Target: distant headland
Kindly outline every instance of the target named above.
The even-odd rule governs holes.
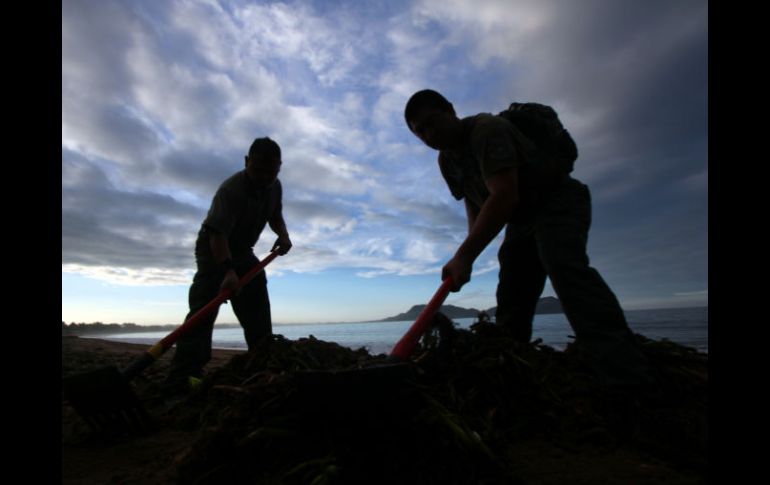
[[[480,310],[473,308],[465,308],[452,305],[442,305],[440,311],[449,318],[473,318],[477,317],[479,313],[484,312],[491,317],[495,316],[497,307],[493,307],[485,310]],[[552,314],[563,313],[562,307],[559,300],[554,297],[542,297],[538,302],[535,313],[538,314]],[[415,320],[426,305],[422,304],[420,305],[415,305],[406,312],[379,320],[373,320],[379,322],[404,321]]]

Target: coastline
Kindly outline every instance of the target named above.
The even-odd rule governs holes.
[[[116,365],[120,364],[127,365],[130,361],[148,350],[148,344],[130,343],[122,341],[105,339],[110,335],[100,336],[62,336],[62,353],[63,375],[65,368],[69,369],[69,373],[89,371],[98,364],[101,356],[104,365]],[[216,368],[228,362],[232,357],[245,353],[245,349],[241,350],[230,348],[212,348],[212,361],[208,364],[208,368]],[[170,361],[173,353],[171,348],[152,365],[166,367]],[[82,354],[93,354],[94,360],[84,360],[66,361],[69,356]]]
[[[273,333],[294,340],[312,335],[319,339],[338,343],[351,348],[366,347],[373,354],[389,351],[413,322],[406,320],[397,322],[344,322],[277,324],[273,325]],[[636,310],[626,312],[628,323],[633,332],[655,339],[668,339],[681,345],[692,347],[708,354],[708,320],[707,307],[655,310]],[[573,332],[564,314],[535,315],[532,340],[540,339],[557,350],[563,350],[572,338]],[[219,349],[233,349],[244,350],[246,346],[240,326],[217,324],[214,328],[212,347]],[[100,338],[150,346],[166,336],[167,332],[150,331],[146,332],[121,332],[83,335],[84,338]],[[458,328],[469,328],[475,319],[453,319]]]

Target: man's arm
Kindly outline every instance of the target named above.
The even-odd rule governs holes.
[[[277,210],[273,216],[268,221],[269,226],[278,237],[272,249],[273,250],[278,249],[279,255],[284,255],[291,249],[292,245],[281,210]]]
[[[226,234],[211,230],[209,232],[209,242],[213,257],[216,263],[220,265],[231,259],[231,253],[229,247],[228,238]],[[228,268],[223,279],[221,286],[222,289],[228,288],[234,291],[236,290],[239,280],[237,273],[232,268]]]
[[[451,277],[454,283],[453,291],[457,291],[470,280],[473,263],[490,242],[496,237],[508,221],[518,202],[518,176],[516,168],[504,168],[484,181],[490,194],[478,214],[465,240],[458,249],[454,256],[444,267],[442,271],[442,278]]]
[[[465,206],[468,225],[468,233],[470,234],[477,218],[479,214],[478,208],[473,204],[469,202],[467,198],[464,199]]]

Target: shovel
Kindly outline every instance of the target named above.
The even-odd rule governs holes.
[[[426,331],[432,321],[434,316],[446,298],[452,287],[452,280],[448,276],[442,283],[439,288],[413,324],[404,335],[396,344],[390,353],[389,358],[396,361],[406,361],[412,354],[416,345],[420,338]]]
[[[63,389],[64,397],[78,414],[83,418],[93,431],[105,436],[119,430],[126,431],[132,428],[141,431],[150,431],[155,425],[128,383],[157,360],[182,336],[234,294],[230,288],[223,290],[210,302],[189,318],[184,323],[137,358],[126,368],[120,372],[115,366],[103,367],[95,370],[63,378]],[[244,275],[239,281],[238,288],[242,287],[248,283],[279,255],[277,251],[273,251]]]
[[[302,390],[310,395],[333,395],[337,392],[349,391],[363,385],[386,392],[387,384],[397,385],[413,371],[408,362],[420,338],[429,329],[436,313],[446,298],[452,287],[452,281],[449,277],[444,280],[439,288],[411,326],[395,345],[388,356],[386,363],[355,369],[323,371],[308,370],[297,372],[295,376]]]

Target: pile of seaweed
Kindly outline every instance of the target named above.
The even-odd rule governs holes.
[[[606,451],[621,447],[641,452],[698,480],[707,474],[708,424],[708,378],[707,355],[665,340],[655,341],[636,335],[640,347],[658,373],[659,387],[654,391],[628,392],[605,387],[594,375],[572,343],[562,352],[536,341],[530,344],[517,343],[505,329],[487,322],[477,322],[468,330],[456,328],[440,314],[432,331],[424,337],[408,364],[392,364],[384,355],[370,356],[365,349],[354,350],[311,337],[292,342],[278,335],[263,340],[258,348],[237,357],[207,377],[199,391],[176,411],[179,424],[199,431],[198,438],[175,462],[181,483],[284,483],[288,484],[369,483],[478,484],[525,483],[517,473],[515,450],[524,443],[544,442],[567,452],[588,447]]]

